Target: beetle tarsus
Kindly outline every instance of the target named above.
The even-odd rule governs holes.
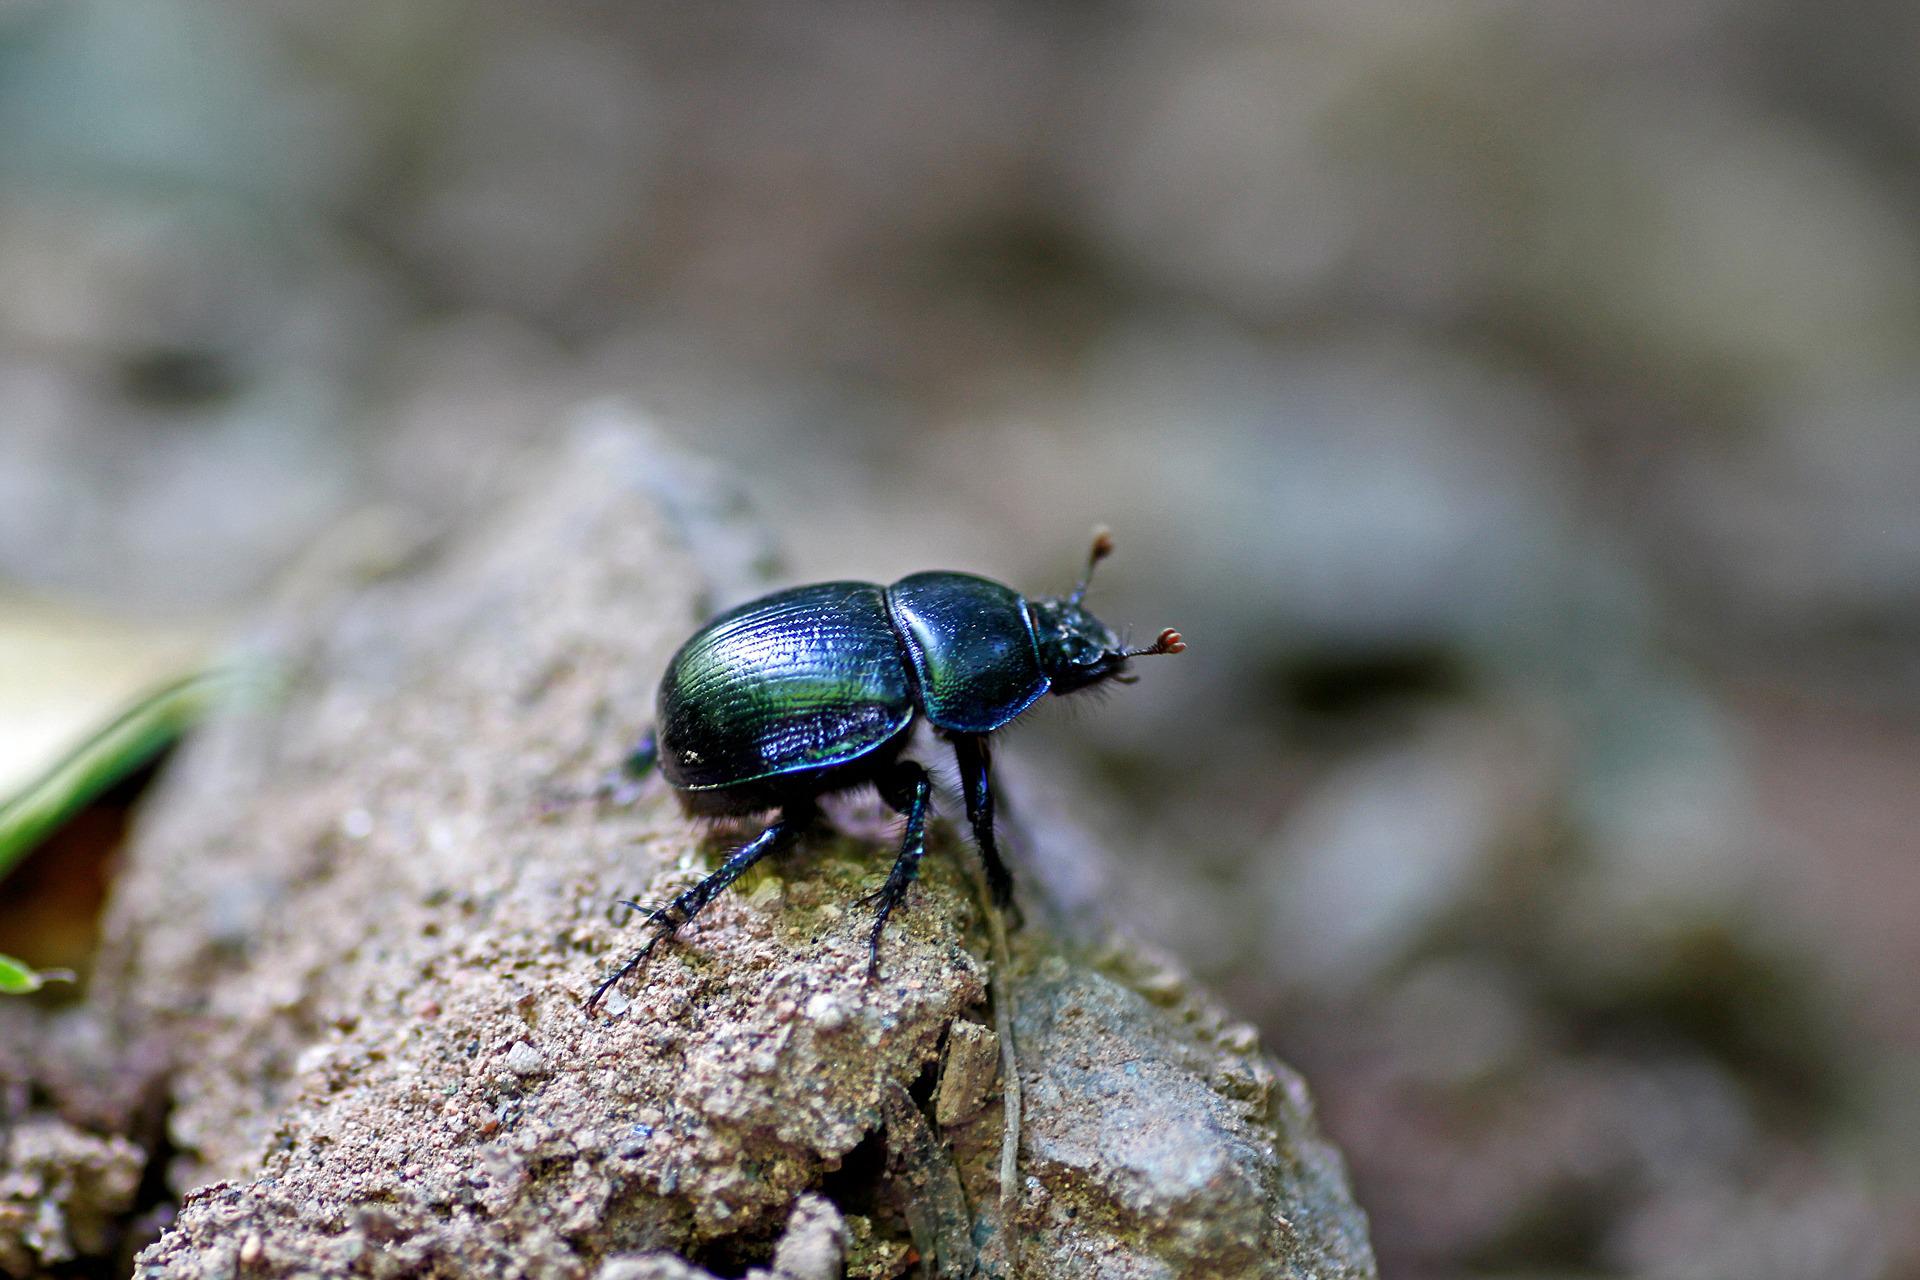
[[[757,836],[734,852],[718,869],[665,904],[648,912],[645,924],[656,931],[630,959],[597,987],[583,1009],[590,1016],[606,993],[641,965],[659,943],[689,922],[718,895],[761,859],[788,846],[811,817],[811,810],[803,812],[789,806]],[[638,910],[645,910],[638,903],[624,902]]]
[[[919,864],[925,852],[925,829],[931,786],[926,770],[915,761],[906,760],[898,762],[879,783],[880,794],[890,807],[905,815],[907,821],[899,853],[884,883],[863,901],[877,903],[875,918],[869,936],[868,981],[878,978],[880,940],[889,916],[901,903],[918,872]]]

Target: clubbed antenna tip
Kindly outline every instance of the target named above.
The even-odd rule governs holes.
[[[1153,656],[1180,653],[1186,651],[1187,645],[1180,633],[1171,627],[1162,631],[1151,646],[1121,651],[1121,657]]]
[[[1093,541],[1090,549],[1086,568],[1080,580],[1069,598],[1072,603],[1079,604],[1086,594],[1095,569],[1101,561],[1114,551],[1114,543],[1110,531],[1104,526],[1097,526],[1094,531]]]
[[[1111,554],[1114,549],[1114,543],[1110,530],[1104,526],[1097,526],[1094,531],[1090,554],[1090,563],[1097,563]]]

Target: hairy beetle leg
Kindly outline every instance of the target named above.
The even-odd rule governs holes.
[[[995,832],[995,800],[991,782],[991,752],[985,736],[964,736],[953,738],[954,752],[960,772],[967,816],[983,861],[992,898],[995,906],[1005,909],[1013,906],[1013,884],[1011,874],[999,852]]]
[[[599,984],[583,1009],[589,1016],[607,992],[641,965],[663,939],[669,938],[758,861],[789,846],[812,817],[812,809],[787,808],[755,838],[735,851],[722,866],[663,906],[650,911],[644,924],[657,930],[627,962]]]
[[[869,960],[867,977],[870,982],[878,977],[880,940],[889,916],[901,903],[918,872],[919,864],[925,852],[925,825],[931,787],[926,770],[916,762],[903,759],[879,783],[880,794],[888,805],[907,817],[900,851],[885,881],[879,889],[860,900],[879,904],[869,937]]]

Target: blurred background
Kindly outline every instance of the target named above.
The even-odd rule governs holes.
[[[1920,1277],[1920,693],[1920,7],[1883,0],[1545,0],[1472,2],[741,4],[13,0],[0,9],[0,788],[244,617],[304,563],[411,539],[577,418],[632,404],[682,448],[727,468],[780,547],[779,581],[966,567],[1042,593],[1070,585],[1096,521],[1118,539],[1090,603],[1143,637],[1175,624],[1193,645],[1100,707],[1052,706],[1008,740],[1003,770],[1016,811],[1068,813],[1087,848],[1049,851],[1056,823],[1014,838],[1016,866],[1193,967],[1310,1079],[1394,1277]],[[0,949],[55,964],[59,941],[21,935],[26,879],[11,879]]]

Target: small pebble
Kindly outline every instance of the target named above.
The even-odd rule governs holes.
[[[1258,1033],[1254,1027],[1245,1023],[1237,1023],[1227,1028],[1220,1037],[1221,1044],[1230,1051],[1237,1053],[1250,1053],[1258,1046]]]
[[[1134,984],[1140,993],[1156,1003],[1163,1004],[1170,1002],[1181,994],[1185,984],[1184,979],[1178,970],[1167,966],[1155,969],[1139,978]]]
[[[821,1030],[835,1030],[845,1025],[847,1014],[845,1008],[831,993],[821,992],[809,998],[805,1007],[805,1016]]]
[[[324,1043],[311,1045],[301,1052],[295,1060],[294,1069],[296,1075],[307,1075],[318,1071],[329,1063],[334,1053],[333,1046]]]

